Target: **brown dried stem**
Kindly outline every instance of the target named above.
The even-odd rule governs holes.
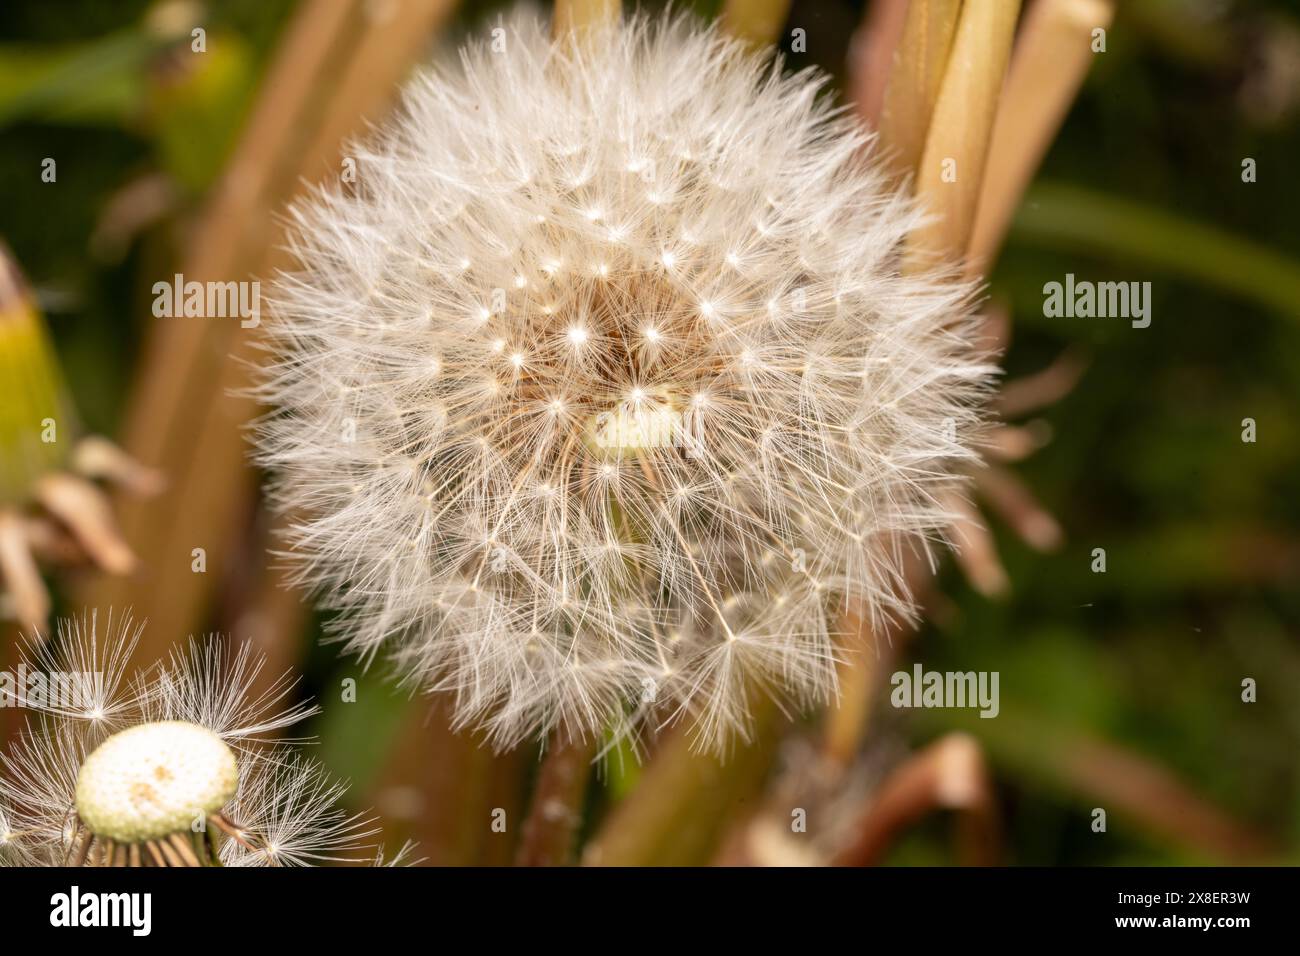
[[[1114,0],[1038,0],[1030,8],[1015,48],[989,146],[988,170],[984,178],[968,256],[972,271],[983,271],[995,260],[1014,212],[1071,107],[1095,56],[1091,47],[1092,30],[1108,27],[1114,15]]]
[[[968,247],[983,179],[988,147],[1012,43],[1021,0],[985,0],[963,3],[917,171],[916,194],[935,217],[909,238],[909,261],[923,266],[936,259],[962,260]]]
[[[143,661],[161,656],[176,636],[201,630],[212,595],[228,568],[253,506],[255,475],[245,462],[246,447],[242,427],[257,412],[253,401],[243,398],[262,331],[231,320],[160,320],[155,323],[128,417],[125,446],[135,459],[159,468],[170,481],[165,495],[144,507],[122,498],[119,506],[126,537],[146,569],[123,585],[100,578],[83,598],[94,606],[132,606],[153,625],[138,652]],[[312,0],[300,6],[267,73],[262,92],[239,145],[197,231],[182,268],[186,281],[229,281],[273,274],[276,268],[288,265],[280,222],[268,214],[315,181],[337,173],[341,145],[386,110],[408,65],[415,59],[435,27],[453,11],[453,0],[417,0],[383,7],[358,0]],[[205,550],[206,573],[192,570],[193,550]]]
[[[880,120],[881,141],[890,151],[889,160],[900,178],[914,176],[921,161],[962,6],[961,0],[911,0],[907,7],[897,53],[893,59]]]
[[[890,75],[902,34],[909,5],[908,0],[873,0],[862,23],[850,42],[849,61],[851,96],[859,116],[865,125],[878,130]]]
[[[583,807],[597,747],[597,740],[571,741],[556,732],[542,761],[532,798],[532,806],[523,827],[521,841],[515,860],[516,866],[562,866],[572,863],[577,833],[582,821]]]
[[[957,812],[959,859],[967,865],[995,865],[998,855],[999,831],[996,804],[980,744],[968,734],[955,733],[944,737],[910,757],[880,784],[859,824],[856,838],[832,862],[838,866],[866,866],[878,864],[905,829],[936,810],[951,810]]]

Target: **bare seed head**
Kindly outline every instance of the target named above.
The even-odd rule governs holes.
[[[192,824],[220,811],[234,795],[239,781],[235,754],[216,734],[198,725],[177,721],[144,723],[111,736],[88,757],[79,770],[76,789],[76,809],[81,820],[93,834],[124,843],[138,843],[189,831]]]

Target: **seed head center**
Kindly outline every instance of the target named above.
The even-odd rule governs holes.
[[[138,725],[111,736],[87,757],[79,770],[76,791],[76,809],[81,820],[93,834],[123,843],[137,843],[187,831],[219,810],[234,796],[239,781],[235,755],[220,737],[204,727],[182,721],[162,721]]]

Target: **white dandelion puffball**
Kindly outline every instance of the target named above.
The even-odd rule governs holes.
[[[258,393],[275,410],[260,423],[258,443],[277,504],[295,516],[290,539],[302,574],[336,610],[344,648],[367,659],[385,651],[408,682],[450,696],[458,724],[483,728],[499,746],[555,730],[580,736],[632,725],[640,717],[693,720],[705,747],[747,731],[753,691],[807,706],[834,697],[837,625],[846,606],[874,619],[911,613],[899,570],[904,540],[933,536],[947,519],[938,502],[966,448],[990,369],[972,353],[971,289],[945,274],[903,274],[902,241],[923,217],[870,155],[867,135],[818,96],[824,80],[808,72],[793,76],[689,18],[633,19],[593,42],[552,41],[544,23],[516,15],[500,36],[413,80],[396,118],[353,152],[356,180],[321,189],[294,211],[293,245],[300,269],[279,282],[269,362]]]

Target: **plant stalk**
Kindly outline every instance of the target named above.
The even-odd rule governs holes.
[[[598,739],[572,741],[556,730],[543,759],[532,798],[532,805],[522,830],[521,842],[515,860],[517,866],[562,866],[572,864],[576,837],[581,824],[585,799],[598,744]]]
[[[908,268],[927,268],[936,260],[961,260],[967,251],[984,174],[989,143],[1008,62],[1021,0],[981,0],[963,4],[918,169],[916,195],[935,217],[910,236],[907,255]]]
[[[1109,28],[1115,9],[1114,0],[1038,0],[1027,13],[1021,34],[1016,44],[993,131],[968,259],[972,271],[983,272],[994,262],[1017,206],[1058,132],[1096,56],[1092,49],[1093,30]]]
[[[907,7],[897,50],[893,58],[880,119],[880,137],[889,152],[887,158],[899,179],[915,176],[919,166],[947,65],[961,9],[961,0],[911,0]]]

